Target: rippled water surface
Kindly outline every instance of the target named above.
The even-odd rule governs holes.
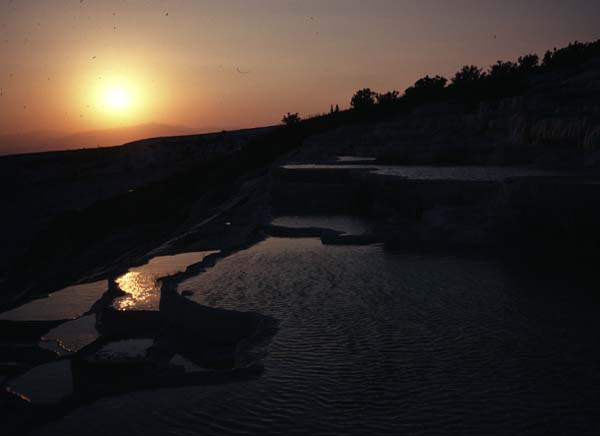
[[[180,285],[195,292],[192,299],[206,305],[261,312],[281,319],[281,328],[270,345],[265,374],[253,381],[208,387],[193,387],[132,394],[103,400],[78,410],[43,429],[39,434],[100,434],[123,435],[140,434],[165,435],[220,434],[459,434],[463,435],[518,434],[598,434],[600,427],[597,409],[600,397],[599,371],[600,305],[593,294],[570,285],[516,274],[494,262],[444,257],[387,254],[381,247],[341,247],[321,245],[318,239],[270,239],[218,262],[216,266]]]

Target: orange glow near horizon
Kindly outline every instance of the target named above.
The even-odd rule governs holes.
[[[250,9],[246,0],[197,1],[129,0],[77,1],[69,0],[0,1],[0,135],[29,133],[68,134],[153,123],[208,132],[277,124],[286,112],[298,112],[303,116],[328,111],[331,104],[346,108],[354,91],[366,87],[382,92],[395,89],[401,92],[422,76],[439,74],[449,77],[464,64],[488,66],[500,59],[513,60],[522,55],[565,45],[572,40],[596,40],[599,6],[587,0],[554,3],[541,14],[534,1],[472,2],[374,0],[369,2],[354,0],[255,0]],[[514,22],[529,24],[515,27]]]
[[[157,109],[161,104],[165,104],[165,98],[158,91],[156,86],[150,86],[150,82],[141,74],[129,69],[128,73],[111,75],[94,71],[86,74],[87,79],[79,81],[74,89],[76,106],[82,109],[82,117],[86,117],[88,122],[100,128],[107,128],[119,125],[130,125],[147,122],[156,116]]]

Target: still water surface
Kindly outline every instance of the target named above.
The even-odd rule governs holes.
[[[539,176],[556,176],[562,174],[558,172],[522,167],[465,166],[409,166],[350,164],[289,164],[283,166],[284,169],[293,170],[356,170],[369,171],[383,176],[400,177],[415,180],[447,180],[488,182],[497,181],[502,181],[509,178]]]
[[[117,298],[113,304],[116,309],[125,311],[128,310],[143,310],[158,311],[160,304],[160,289],[159,278],[166,277],[181,272],[185,271],[188,266],[201,262],[207,256],[219,252],[217,251],[203,251],[186,253],[170,256],[161,256],[153,258],[147,263],[141,266],[132,268],[125,274],[119,277],[116,281],[120,289],[127,294],[122,297]]]
[[[105,293],[108,288],[108,282],[105,280],[96,282],[71,286],[55,292],[45,297],[34,300],[9,311],[0,314],[0,320],[21,321],[41,321],[56,320],[75,319],[83,315],[88,312],[94,303]]]
[[[302,216],[282,216],[276,217],[272,220],[272,224],[276,226],[281,226],[291,228],[311,228],[309,227],[328,229],[345,233],[343,234],[361,235],[369,232],[371,227],[367,221],[355,216],[337,215],[330,216],[320,215],[304,215]]]

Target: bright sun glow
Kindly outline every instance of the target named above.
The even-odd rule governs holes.
[[[121,88],[111,88],[106,91],[105,100],[106,105],[109,109],[116,110],[121,110],[125,109],[129,107],[131,103],[131,97],[129,93],[125,89]]]
[[[79,119],[86,129],[102,129],[147,123],[158,118],[156,113],[164,95],[157,87],[157,79],[150,80],[142,73],[133,69],[115,73],[107,67],[100,70],[94,70],[87,72],[77,88],[74,95],[77,100],[77,108]]]

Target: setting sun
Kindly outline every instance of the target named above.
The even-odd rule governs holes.
[[[125,109],[130,105],[131,101],[131,97],[129,93],[125,90],[121,88],[111,88],[106,91],[105,99],[105,103],[108,108],[114,110],[121,110]]]
[[[600,302],[597,279],[600,231],[600,0],[0,0],[0,230],[0,436],[83,434],[87,436],[190,435],[203,430],[212,436],[294,434],[545,435],[600,435]]]
[[[81,73],[82,78],[73,89],[72,100],[76,109],[81,116],[80,120],[92,128],[100,129],[111,128],[144,123],[148,120],[157,118],[156,110],[164,105],[166,100],[163,93],[157,84],[167,80],[156,75],[148,76],[141,67],[131,66],[119,66],[120,71],[112,71],[111,62],[105,64]]]

